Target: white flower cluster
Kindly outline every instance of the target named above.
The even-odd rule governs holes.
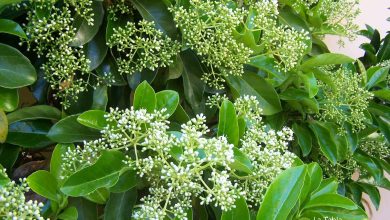
[[[238,26],[242,21],[244,17],[244,10],[238,9],[234,9],[228,5],[227,1],[195,0],[190,0],[188,7],[181,6],[171,7],[170,10],[174,15],[174,19],[177,25],[181,30],[184,42],[199,55],[203,57],[203,62],[209,67],[211,72],[203,74],[203,80],[212,87],[217,88],[223,88],[224,76],[231,75],[243,75],[243,65],[249,61],[249,57],[253,52],[243,44],[235,40],[233,33]]]
[[[107,149],[124,151],[127,158],[125,163],[135,170],[140,177],[145,179],[149,184],[149,195],[141,198],[142,203],[134,210],[133,219],[163,219],[169,216],[174,216],[180,219],[187,219],[187,211],[191,208],[193,198],[198,198],[201,204],[215,205],[224,210],[230,210],[238,198],[244,197],[252,204],[257,206],[261,201],[264,193],[271,182],[281,171],[290,167],[295,156],[287,150],[288,141],[292,140],[291,130],[286,128],[278,132],[268,129],[263,123],[260,116],[259,104],[255,97],[246,96],[236,100],[235,105],[238,117],[244,117],[248,128],[240,142],[242,151],[252,161],[253,172],[245,176],[230,166],[235,160],[234,147],[224,136],[210,137],[205,116],[199,115],[182,125],[180,131],[170,131],[169,124],[165,110],[148,112],[144,109],[129,109],[123,110],[113,109],[105,116],[108,124],[102,131],[102,139],[85,143],[83,148],[77,147],[68,151],[64,160],[68,162],[62,167],[65,178],[82,167],[88,166],[95,162],[103,150]],[[218,104],[225,97],[214,97],[212,103]]]
[[[335,121],[338,125],[342,126],[346,123],[350,123],[354,132],[356,132],[365,128],[365,116],[364,111],[368,108],[369,102],[373,97],[373,94],[361,85],[362,79],[360,75],[344,68],[340,68],[334,71],[323,69],[330,78],[332,84],[327,84],[321,83],[321,87],[323,91],[323,100],[320,102],[322,110],[318,116],[321,119],[325,121],[330,120],[328,119]]]
[[[111,48],[115,47],[123,56],[117,59],[118,69],[122,74],[132,74],[137,71],[141,71],[146,68],[153,70],[159,67],[166,67],[173,63],[173,57],[179,53],[180,49],[179,43],[164,35],[161,31],[156,29],[154,22],[143,20],[138,23],[139,27],[137,28],[135,23],[132,22],[128,22],[125,27],[119,27],[114,30],[114,34],[109,38],[107,43]]]
[[[30,8],[27,18],[28,23],[25,27],[28,38],[27,42],[28,48],[32,48],[40,56],[45,56],[46,60],[42,67],[45,75],[45,79],[49,82],[51,88],[57,91],[55,98],[62,99],[62,103],[66,109],[69,105],[69,98],[77,99],[78,94],[86,90],[90,80],[82,79],[83,76],[90,74],[89,69],[89,65],[90,61],[85,57],[82,47],[70,47],[75,37],[76,29],[72,27],[74,22],[73,15],[75,11],[91,25],[93,22],[93,15],[91,6],[93,1],[89,0],[76,1],[72,0],[65,1],[63,6],[59,7],[55,6],[55,1],[31,1],[30,6],[25,6]],[[50,11],[47,15],[43,16],[39,11],[44,10]],[[37,7],[41,10],[36,10]]]
[[[4,184],[4,182],[0,183],[0,218],[7,220],[41,220],[45,219],[40,215],[40,210],[43,206],[43,204],[36,201],[28,200],[30,201],[25,201],[24,193],[29,190],[28,186],[24,179],[20,179],[21,183],[20,185],[10,180]],[[6,170],[0,167],[0,178],[4,178],[8,179],[6,172]]]

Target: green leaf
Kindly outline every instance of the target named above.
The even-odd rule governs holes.
[[[307,171],[307,167],[303,164],[302,166],[294,167],[287,170],[281,173],[271,184],[268,189],[266,193],[263,201],[257,214],[257,220],[261,220],[265,219],[270,220],[285,220],[294,206],[298,201],[301,190],[302,189]]]
[[[149,85],[147,81],[143,81],[136,89],[134,95],[134,99],[133,103],[134,109],[145,109],[149,112],[153,112],[156,108],[156,95],[154,89]]]
[[[320,185],[312,194],[311,199],[312,199],[324,194],[335,193],[337,193],[338,185],[338,184],[335,179],[331,178],[330,179],[326,179],[322,181]]]
[[[48,121],[44,120],[35,120],[33,121],[21,121],[13,123],[9,125],[9,131],[8,136],[6,142],[14,145],[21,146],[27,148],[40,148],[45,147],[53,143],[47,136],[48,133],[52,125],[52,123]]]
[[[78,218],[78,212],[76,208],[72,206],[67,208],[57,216],[59,218],[57,219],[68,220],[77,220]]]
[[[318,122],[314,122],[309,125],[311,129],[314,133],[317,138],[318,143],[320,146],[321,150],[324,154],[329,160],[332,164],[336,164],[337,163],[338,155],[338,148],[335,141],[328,128],[323,125],[325,124]]]
[[[150,0],[146,1],[142,0],[133,0],[131,1],[135,7],[139,12],[145,20],[152,21],[156,24],[156,28],[160,30],[171,38],[176,39],[177,37],[177,29],[174,21],[173,20],[172,13],[168,11],[168,9],[164,2],[160,0]]]
[[[107,201],[109,197],[110,193],[107,188],[100,188],[87,195],[84,195],[84,199],[85,198],[97,204],[105,204]]]
[[[3,7],[7,5],[19,3],[23,0],[1,0],[0,5],[0,9]]]
[[[8,133],[8,121],[6,116],[2,109],[0,109],[0,143],[4,143],[6,141]]]
[[[99,32],[96,34],[94,38],[85,45],[84,44],[83,50],[86,57],[90,62],[89,65],[89,70],[91,71],[97,68],[103,61],[107,54],[108,48],[106,44],[105,37],[105,29],[101,28]]]
[[[310,188],[309,192],[312,192],[317,189],[320,185],[322,181],[323,177],[323,173],[321,167],[316,163],[312,163],[308,165],[308,174],[310,177]]]
[[[97,212],[98,210],[96,204],[87,200],[83,198],[70,198],[69,200],[69,204],[72,205],[77,208],[78,216],[78,220],[98,220],[98,216]]]
[[[367,77],[368,81],[366,85],[366,88],[369,89],[373,87],[379,83],[387,79],[387,77],[389,73],[389,66],[385,67],[376,67],[376,66],[368,69],[366,75],[367,73]]]
[[[164,108],[167,110],[163,113],[165,114],[168,114],[170,116],[175,112],[178,106],[179,102],[179,94],[175,91],[169,90],[166,90],[156,93],[156,110],[160,110]]]
[[[132,212],[133,207],[135,204],[137,200],[137,189],[133,189],[128,191],[120,193],[111,193],[108,201],[105,207],[104,212],[104,219],[107,220],[126,220],[130,219]]]
[[[16,22],[12,20],[6,19],[0,19],[0,33],[5,33],[17,36],[24,39],[27,39],[27,37],[21,26]]]
[[[87,195],[100,188],[105,187],[110,187],[114,185],[118,182],[122,168],[126,165],[122,162],[125,158],[124,154],[118,151],[104,151],[94,165],[84,168],[70,176],[66,181],[61,189],[61,191],[67,195],[72,196],[82,196]]]
[[[20,52],[16,49],[12,47],[5,44],[0,43],[0,87],[9,88],[18,88],[33,84],[37,78],[36,70],[27,57],[26,57]]]
[[[255,73],[247,72],[242,77],[234,76],[229,76],[226,78],[230,88],[235,96],[236,97],[247,95],[255,96],[259,102],[260,107],[263,111],[262,113],[265,115],[272,115],[277,113],[282,110],[280,101],[278,95],[273,87],[264,79]]]
[[[382,89],[380,90],[372,91],[372,93],[373,93],[375,97],[385,100],[390,101],[390,90],[388,89]]]
[[[318,87],[316,78],[313,73],[314,72],[308,72],[310,73],[301,74],[299,75],[302,80],[309,95],[309,98],[312,98],[317,95],[318,91],[319,91],[319,87]]]
[[[102,111],[106,110],[108,102],[108,98],[107,85],[98,85],[93,92],[93,100],[92,104],[91,109],[104,110]]]
[[[190,105],[192,109],[195,113],[199,113],[204,112],[204,108],[202,104],[203,96],[205,89],[205,85],[201,78],[203,71],[200,60],[198,58],[192,51],[186,50],[181,53],[180,55],[184,65],[184,70],[182,74],[184,91],[184,95],[186,100]]]
[[[379,191],[378,188],[370,184],[366,183],[358,182],[358,186],[362,188],[365,193],[370,197],[370,199],[374,205],[377,211],[379,209],[380,199],[381,201],[381,196]]]
[[[12,170],[13,167],[15,163],[18,158],[20,150],[20,147],[8,144],[0,144],[0,165],[1,165],[8,170]]]
[[[6,112],[10,112],[15,110],[16,109],[17,109],[19,102],[19,94],[17,89],[9,89],[0,87],[0,98],[1,96],[0,103],[0,109],[2,109]]]
[[[340,195],[336,194],[324,194],[310,200],[307,204],[306,202],[304,209],[307,209],[315,207],[321,207],[325,206],[343,208],[343,209],[352,210],[358,209],[358,206],[349,199]]]
[[[229,165],[230,168],[236,170],[241,171],[246,173],[251,174],[253,169],[253,165],[251,164],[251,160],[242,152],[236,147],[233,148],[234,154],[234,162],[230,164]]]
[[[341,208],[325,206],[323,207],[318,207],[312,208],[307,210],[300,215],[301,219],[331,219],[354,220],[366,220],[368,219],[366,213],[360,208],[353,210],[349,210]]]
[[[34,106],[22,108],[18,110],[8,114],[7,116],[9,123],[13,123],[19,121],[30,120],[43,119],[56,120],[60,120],[61,118],[61,111],[54,107],[46,105],[37,105],[35,106]]]
[[[221,105],[219,115],[218,132],[218,136],[225,136],[229,142],[230,143],[235,145],[236,146],[238,145],[239,137],[239,130],[237,118],[235,109],[233,103],[228,100],[224,100]]]
[[[48,137],[52,140],[59,143],[64,143],[81,142],[87,140],[92,140],[97,138],[100,137],[100,133],[97,130],[84,126],[78,122],[77,121],[78,115],[73,115],[65,118],[56,123],[50,130],[48,134]]]
[[[77,46],[75,47],[81,46],[91,41],[98,32],[103,20],[104,16],[104,11],[102,2],[96,1],[94,1],[92,5],[93,21],[93,25],[89,25],[87,21],[79,15],[76,16],[73,25],[77,30],[76,32],[75,39],[71,44],[71,46]]]
[[[278,79],[278,81],[282,82],[286,79],[286,75],[282,73],[276,68],[277,64],[275,62],[274,58],[267,56],[263,55],[259,55],[257,56],[251,57],[250,61],[248,64],[252,66],[256,67],[261,70],[264,71],[274,77]]]
[[[246,202],[244,198],[243,197],[239,197],[241,198],[236,199],[235,203],[235,207],[228,211],[225,211],[222,213],[221,220],[250,220],[250,215],[248,207]]]
[[[53,175],[47,171],[43,170],[38,170],[32,174],[27,178],[27,182],[30,188],[36,193],[44,197],[57,202],[60,202],[60,196],[58,190],[57,192],[58,186],[58,185],[57,181]]]
[[[302,151],[303,156],[305,157],[311,152],[312,146],[312,136],[310,130],[304,125],[299,125],[296,123],[294,123],[292,127],[293,130],[295,135],[297,136],[298,143]]]
[[[128,170],[122,174],[119,178],[118,182],[113,186],[110,189],[109,187],[110,192],[117,193],[121,193],[126,191],[134,187],[138,184],[139,180],[137,174],[135,170]]]
[[[382,180],[383,176],[383,171],[380,165],[374,159],[367,155],[363,152],[359,150],[358,151],[357,150],[353,156],[353,157],[358,163],[360,165],[365,169],[367,170],[369,174],[370,174],[374,177],[375,181],[379,183]]]
[[[97,72],[100,77],[108,77],[108,76],[113,78],[112,82],[109,82],[113,85],[118,86],[122,86],[127,85],[127,83],[123,77],[118,71],[118,68],[116,63],[113,58],[109,55],[107,55],[105,59],[103,61],[100,66],[97,67],[95,71]]]
[[[310,58],[303,62],[301,66],[300,67],[301,69],[306,70],[316,67],[327,65],[332,65],[348,63],[354,62],[354,59],[342,54],[332,53],[326,53],[318,55],[317,55]]]
[[[64,156],[68,151],[69,149],[73,149],[76,147],[72,144],[57,144],[53,151],[50,162],[50,172],[57,180],[58,181],[62,180],[61,177],[62,173],[62,169],[61,168],[64,162]]]
[[[108,124],[106,118],[103,116],[107,113],[106,112],[99,110],[90,110],[83,113],[77,117],[77,121],[81,124],[88,127],[100,130],[104,129],[107,125]]]

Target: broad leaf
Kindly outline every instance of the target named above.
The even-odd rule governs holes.
[[[5,33],[17,36],[21,38],[27,39],[27,37],[21,26],[16,22],[12,20],[6,19],[0,19],[0,33]]]
[[[27,178],[27,182],[29,186],[33,191],[42,196],[51,200],[58,202],[60,202],[60,198],[59,193],[61,193],[57,191],[58,187],[58,184],[56,178],[47,171],[43,170],[38,170],[32,174]]]
[[[137,189],[133,189],[128,191],[120,193],[111,193],[108,201],[105,207],[104,212],[104,219],[107,220],[126,220],[130,219],[132,213],[132,209],[135,204],[137,200]]]
[[[13,123],[18,121],[31,120],[41,119],[56,120],[60,120],[61,118],[61,111],[54,107],[46,105],[38,105],[34,106],[22,108],[18,110],[8,114],[7,117],[9,121],[9,123]]]
[[[102,187],[111,187],[117,183],[122,169],[125,165],[123,161],[125,157],[123,153],[116,151],[104,151],[94,165],[84,168],[70,176],[66,181],[61,189],[61,191],[67,195],[72,196],[82,196],[87,195]]]
[[[311,129],[314,133],[320,146],[321,150],[324,154],[329,160],[331,162],[334,164],[338,163],[337,162],[338,156],[338,146],[337,146],[335,141],[328,128],[323,125],[325,124],[318,122],[314,122],[316,123],[312,123],[309,125]]]
[[[250,159],[243,153],[237,148],[235,147],[233,148],[234,152],[234,162],[230,164],[229,163],[230,168],[236,170],[247,173],[252,173],[253,167],[253,166]]]
[[[302,69],[306,69],[304,70],[310,69],[314,67],[317,67],[327,65],[334,65],[339,64],[350,63],[354,61],[354,59],[342,54],[332,53],[326,53],[318,55],[317,55],[304,61],[300,67]]]
[[[135,91],[134,95],[134,99],[133,103],[134,109],[145,109],[149,112],[153,112],[155,110],[156,106],[156,95],[154,89],[149,85],[147,81],[144,81],[139,85]]]
[[[168,90],[164,90],[157,93],[156,94],[156,109],[158,110],[165,109],[167,110],[163,113],[170,116],[175,112],[179,104],[179,95],[176,91]]]
[[[72,206],[67,208],[57,216],[59,218],[57,219],[70,220],[77,220],[78,218],[78,212],[76,208]]]
[[[97,138],[100,137],[100,133],[97,130],[84,126],[77,121],[78,115],[73,115],[65,118],[56,123],[50,130],[48,134],[48,137],[52,140],[59,143],[64,143],[81,142],[87,140],[92,140]]]
[[[9,89],[0,87],[0,98],[1,96],[0,103],[0,109],[2,109],[6,112],[10,112],[15,110],[16,109],[17,109],[19,102],[19,97],[18,90],[16,89]]]
[[[298,201],[301,190],[303,186],[307,170],[306,165],[301,165],[303,166],[294,167],[287,170],[281,173],[271,184],[268,189],[266,193],[263,201],[257,214],[257,220],[261,220],[265,219],[270,220],[285,220],[294,206]]]
[[[221,220],[250,220],[250,215],[248,207],[246,202],[244,198],[243,197],[239,197],[241,198],[236,199],[235,203],[235,207],[228,211],[225,211],[222,213]]]
[[[52,123],[46,120],[35,120],[33,121],[21,121],[13,123],[9,125],[9,131],[8,136],[6,142],[15,145],[27,148],[40,148],[45,147],[53,143],[47,136],[48,133],[52,125]]]
[[[107,121],[105,117],[104,116],[106,113],[104,111],[98,110],[90,110],[83,113],[77,117],[77,121],[81,124],[88,127],[100,130],[105,129],[103,128],[107,126]]]
[[[8,121],[6,116],[2,109],[0,109],[0,143],[4,143],[7,137],[8,133]]]
[[[58,181],[62,181],[61,177],[63,169],[62,171],[61,167],[62,167],[64,162],[67,162],[63,160],[65,155],[71,148],[72,150],[76,147],[72,144],[57,144],[53,151],[50,162],[50,172],[57,180]]]
[[[33,84],[37,77],[36,70],[27,57],[26,57],[20,52],[16,49],[12,47],[5,44],[0,44],[0,87],[11,88],[18,88]]]
[[[302,151],[303,156],[305,157],[311,152],[312,146],[312,136],[310,130],[304,125],[299,125],[296,123],[294,123],[292,127],[293,130],[295,135],[297,136],[298,143]]]
[[[225,99],[221,105],[219,115],[218,132],[218,136],[225,136],[229,142],[230,143],[235,145],[236,146],[238,145],[239,137],[239,130],[237,118],[235,109],[233,103]]]

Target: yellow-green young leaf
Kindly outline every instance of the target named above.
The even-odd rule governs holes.
[[[233,103],[225,99],[221,105],[219,115],[218,132],[218,136],[226,136],[229,142],[230,143],[235,145],[236,146],[238,145],[239,137],[239,128],[235,109]]]
[[[67,220],[77,220],[78,218],[78,212],[76,208],[72,206],[70,207],[69,207],[62,212],[57,216],[58,219]]]
[[[88,127],[100,130],[107,126],[107,122],[105,117],[104,116],[106,113],[104,111],[98,110],[91,110],[87,111],[78,116],[77,121],[81,124]]]
[[[242,197],[241,197],[235,201],[235,207],[228,211],[225,211],[222,213],[221,220],[250,220],[250,215],[248,207],[246,202],[244,198]]]
[[[305,177],[307,173],[307,168],[306,164],[301,166],[293,167],[281,173],[271,184],[268,189],[262,202],[259,210],[257,214],[257,220],[285,220],[288,216],[293,208],[296,204],[298,202],[301,190],[304,184]]]
[[[0,109],[0,143],[4,143],[7,137],[8,131],[8,121],[6,116],[3,110]]]
[[[72,196],[84,196],[89,194],[100,188],[105,187],[111,187],[117,183],[122,169],[126,165],[122,162],[125,158],[124,154],[118,151],[105,151],[99,158],[96,163],[91,166],[84,168],[70,176],[66,181],[61,189],[61,191],[67,195]]]
[[[366,85],[367,89],[369,89],[373,87],[379,83],[385,80],[386,80],[387,77],[389,73],[389,69],[390,67],[372,67],[368,69],[366,73],[367,75],[368,81]]]
[[[105,207],[104,214],[104,220],[125,220],[130,219],[131,213],[132,213],[132,209],[134,205],[137,200],[137,191],[136,189],[132,189],[130,190],[125,192],[119,193],[111,193],[108,201]]]
[[[230,164],[229,163],[230,168],[235,170],[251,174],[253,169],[253,165],[251,164],[251,160],[243,153],[236,147],[233,148],[234,152],[234,162]]]
[[[12,47],[5,44],[0,44],[0,87],[8,88],[10,89],[14,88],[18,88],[33,84],[37,78],[36,71],[34,67],[29,60],[29,59],[16,49]]]
[[[58,190],[58,185],[57,181],[54,176],[53,176],[47,171],[43,170],[39,170],[30,175],[27,179],[27,182],[30,188],[36,193],[44,197],[57,202],[60,202],[61,193]]]
[[[149,112],[153,112],[155,110],[156,106],[156,95],[154,89],[149,85],[147,81],[143,81],[136,89],[134,95],[134,99],[133,103],[134,109],[145,109]]]
[[[177,107],[179,103],[179,94],[175,91],[169,90],[165,90],[157,93],[156,94],[156,109],[159,110],[160,110],[164,108],[167,110],[164,113],[169,115],[170,116],[175,112]]]
[[[2,109],[6,112],[11,112],[17,109],[19,102],[19,98],[18,89],[9,89],[0,87],[0,109]]]
[[[303,62],[301,66],[301,69],[307,70],[316,67],[327,65],[335,65],[339,64],[350,63],[354,61],[354,59],[342,54],[332,53],[326,53],[318,55],[317,55],[310,58]]]

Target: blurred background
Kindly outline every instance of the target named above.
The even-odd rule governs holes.
[[[390,16],[390,0],[360,0],[360,7],[361,13],[355,22],[360,26],[361,29],[365,29],[365,24],[368,24],[375,29],[378,29],[382,38],[388,30],[390,32],[390,22],[385,20]],[[337,43],[340,37],[330,36],[325,37],[325,41],[332,52],[337,52],[345,54],[350,56],[356,58],[363,56],[364,52],[363,50],[359,48],[360,44],[369,41],[364,37],[360,36],[355,40],[351,42],[345,39],[345,45],[342,49]],[[390,220],[390,191],[381,189],[381,201],[380,205],[379,210],[375,210],[374,206],[368,203],[367,211],[370,215],[371,220]],[[366,195],[366,200],[370,201]]]

